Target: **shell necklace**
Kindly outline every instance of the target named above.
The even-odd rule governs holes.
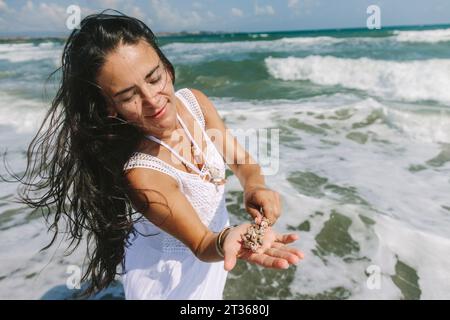
[[[226,180],[224,174],[222,174],[220,169],[208,163],[206,157],[201,149],[197,144],[185,126],[181,118],[177,113],[177,118],[190,140],[191,144],[191,151],[195,159],[196,163],[201,163],[202,155],[204,159],[204,168],[205,172],[192,164],[179,154],[171,147],[164,142],[157,138],[151,135],[148,135],[145,137],[151,140],[164,146],[170,151],[184,164],[199,175],[205,181],[207,181],[217,186],[225,184]]]

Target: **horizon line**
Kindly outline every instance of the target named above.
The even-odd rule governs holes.
[[[447,23],[425,24],[388,25],[377,29],[371,30],[366,27],[361,26],[361,27],[328,28],[310,29],[296,29],[278,30],[246,31],[217,31],[203,30],[189,31],[185,30],[177,31],[164,31],[154,32],[157,37],[167,37],[181,35],[204,35],[227,34],[259,34],[263,33],[272,34],[277,33],[314,32],[339,31],[360,30],[365,29],[369,31],[381,31],[384,29],[407,28],[417,27],[428,28],[443,26],[447,26],[450,27],[450,23],[446,22]],[[8,32],[0,32],[0,40],[27,38],[31,39],[46,38],[66,38],[70,33],[65,33],[62,31],[33,31]],[[42,35],[38,35],[35,33],[42,33]]]

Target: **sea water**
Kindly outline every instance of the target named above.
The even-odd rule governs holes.
[[[293,245],[305,253],[305,259],[298,265],[282,271],[264,269],[240,262],[229,275],[224,294],[227,299],[450,299],[450,30],[448,26],[437,26],[432,28],[393,28],[376,31],[360,30],[189,35],[160,38],[160,46],[176,68],[176,88],[190,87],[201,90],[210,97],[229,128],[235,130],[278,130],[277,171],[266,176],[267,185],[281,193],[283,206],[282,215],[275,228],[280,232],[297,232],[301,238]],[[73,292],[65,287],[70,275],[68,267],[82,264],[84,252],[81,248],[68,258],[62,254],[66,243],[62,239],[48,251],[38,252],[51,238],[40,215],[14,202],[17,185],[1,182],[0,190],[0,298],[70,298]],[[57,85],[54,81],[46,82],[47,77],[59,64],[64,40],[46,38],[30,40],[4,40],[0,42],[0,145],[2,154],[6,151],[9,167],[19,173],[24,170],[26,149],[48,107]],[[249,220],[242,204],[242,190],[235,176],[231,175],[227,187],[227,206],[233,222]],[[117,284],[99,298],[122,298],[121,284]]]

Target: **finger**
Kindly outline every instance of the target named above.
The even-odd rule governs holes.
[[[277,219],[278,218],[281,216],[282,208],[281,198],[279,194],[277,193],[276,192],[277,198],[277,203],[276,201],[277,207],[277,211],[278,215]]]
[[[224,268],[227,272],[228,271],[232,270],[235,266],[237,261],[237,256],[240,248],[240,244],[236,242],[231,245],[224,245]],[[228,240],[227,238],[229,237],[225,238]]]
[[[264,254],[254,254],[249,257],[248,261],[258,264],[267,268],[282,269],[286,269],[289,267],[289,263],[285,259],[274,257]]]
[[[285,260],[290,264],[297,264],[300,260],[299,256],[290,252],[289,251],[282,248],[279,249],[275,248],[271,248],[267,250],[266,249],[265,254],[277,258],[281,258]]]
[[[262,207],[263,215],[270,220],[270,225],[273,225],[277,220],[280,214],[279,212],[278,205],[272,201],[266,201],[268,200],[264,201]]]
[[[248,258],[254,253],[251,251],[246,249],[242,249],[242,251],[241,249],[237,256],[238,259],[247,260],[248,260]]]
[[[274,197],[275,199],[273,203],[274,203],[275,208],[275,214],[277,218],[277,220],[280,216],[281,212],[281,206],[280,197],[278,193],[276,192],[274,192]]]
[[[291,253],[296,255],[297,256],[301,259],[304,259],[304,253],[297,249],[292,247],[286,246],[280,243],[273,243],[272,246],[272,248],[280,249],[285,250]]]
[[[224,258],[224,268],[226,271],[230,271],[235,267],[237,259],[237,251],[236,253],[228,251],[225,251]]]
[[[251,215],[255,222],[255,223],[260,224],[262,218],[262,214],[257,209],[248,207],[247,210],[247,212]]]
[[[275,241],[278,242],[285,244],[291,243],[297,241],[299,238],[300,237],[296,234],[277,234]]]

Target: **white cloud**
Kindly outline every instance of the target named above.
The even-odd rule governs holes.
[[[96,1],[91,1],[92,4],[94,4],[94,6],[98,6],[102,8],[103,9],[112,8],[110,9],[115,9],[118,7],[119,3],[119,1],[117,0],[94,0]]]
[[[295,14],[298,14],[302,12],[302,13],[311,14],[313,8],[319,5],[319,1],[317,0],[288,0],[287,4],[288,8],[292,9]]]
[[[271,5],[259,6],[257,2],[255,2],[254,11],[256,16],[257,15],[274,15],[275,13],[275,11]]]
[[[174,7],[173,8],[167,0],[151,0],[151,4],[153,11],[154,15],[152,20],[157,24],[157,29],[171,31],[186,29],[190,29],[197,28],[206,20],[212,20],[216,17],[212,12],[208,12],[204,15],[199,14],[196,10],[181,12]]]
[[[48,4],[44,2],[39,4],[38,12],[44,15],[45,19],[49,19],[57,24],[62,22],[66,20],[67,15],[66,11],[66,7],[63,7],[54,3]]]
[[[33,10],[34,6],[32,1],[27,1],[25,5],[23,6],[22,10],[31,10],[29,11]]]
[[[146,16],[144,12],[140,7],[131,5],[127,5],[122,9],[124,13],[133,17],[137,18],[141,20],[145,20],[145,16]]]
[[[291,8],[296,8],[298,5],[299,4],[299,0],[288,0],[288,7]]]
[[[2,0],[0,0],[0,12],[5,11],[5,12],[8,11],[8,7],[6,3]]]
[[[9,15],[13,15],[15,13],[15,9],[13,8],[8,6],[8,5],[4,0],[0,0],[0,14],[3,16],[0,16],[1,21],[0,22],[0,26],[2,26],[2,24],[6,19],[4,18],[8,18]],[[0,31],[1,30],[4,29],[0,27]],[[10,16],[9,18],[11,18]]]
[[[12,13],[1,17],[3,18],[0,22],[0,30],[7,32],[17,32],[32,31],[36,32],[43,31],[69,31],[66,26],[66,20],[69,15],[66,11],[67,7],[54,3],[49,3],[45,2],[37,3],[33,3],[33,1],[27,1],[22,7],[15,9],[11,8],[7,9]],[[81,8],[81,12],[82,16],[86,16],[87,14],[92,13],[92,10],[88,8]]]
[[[241,9],[237,8],[234,8],[234,6],[231,10],[231,15],[237,17],[242,17],[243,15],[243,11]]]
[[[112,9],[117,10],[127,15],[137,18],[141,20],[145,20],[145,14],[143,10],[138,6],[134,5],[132,1],[108,0],[97,0],[89,2],[93,9],[89,10],[93,13],[97,13],[105,9]],[[88,15],[83,11],[82,14],[84,16]]]
[[[47,4],[45,1],[35,5],[32,1],[27,1],[27,3],[16,13],[14,25],[14,30],[18,29],[21,30],[44,30],[49,31],[60,30],[64,30],[67,17],[66,8],[55,3]]]
[[[203,7],[201,3],[197,2],[193,2],[192,6],[196,9],[201,9]]]

